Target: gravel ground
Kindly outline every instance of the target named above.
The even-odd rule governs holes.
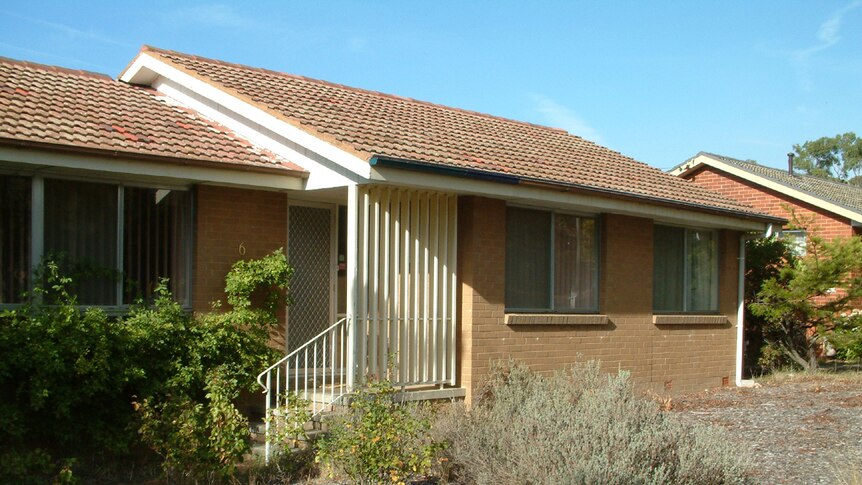
[[[753,455],[755,479],[756,483],[785,484],[801,484],[862,483],[862,401],[862,373],[853,372],[844,374],[795,375],[788,374],[762,381],[752,388],[725,388],[677,397],[671,403],[671,411],[679,413],[681,419],[715,424],[726,428],[734,438]]]

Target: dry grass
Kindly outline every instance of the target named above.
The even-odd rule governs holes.
[[[842,485],[862,485],[862,465],[854,463],[844,463],[844,464],[836,466],[836,474],[838,478],[838,482]]]
[[[794,383],[810,383],[808,382],[849,384],[862,385],[862,371],[857,366],[847,367],[826,367],[814,372],[808,372],[789,370],[777,371],[763,376],[756,379],[757,382],[764,385],[777,386]]]

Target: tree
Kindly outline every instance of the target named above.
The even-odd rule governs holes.
[[[862,138],[857,137],[852,131],[832,137],[822,137],[816,140],[806,142],[801,145],[794,145],[793,149],[795,153],[795,168],[807,174],[841,181],[862,186]]]
[[[746,371],[752,376],[756,371],[758,366],[765,367],[771,367],[786,361],[782,352],[775,353],[766,339],[770,336],[771,326],[761,317],[753,314],[749,305],[757,300],[757,295],[765,281],[777,277],[784,266],[794,263],[796,256],[784,238],[774,235],[772,237],[751,239],[746,242],[746,260],[745,291],[744,295],[746,307],[745,318],[745,332],[746,348],[745,353]]]
[[[828,242],[817,236],[812,236],[807,246],[807,254],[782,268],[777,275],[766,280],[750,307],[752,313],[762,318],[766,324],[764,329],[766,340],[783,351],[789,358],[807,370],[814,370],[818,367],[817,352],[819,342],[827,337],[831,331],[839,327],[846,327],[847,319],[841,315],[850,313],[854,302],[862,298],[862,238],[854,237],[834,239]]]

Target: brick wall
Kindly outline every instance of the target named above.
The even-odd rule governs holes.
[[[819,236],[829,239],[836,237],[846,237],[854,234],[847,218],[842,218],[824,210],[792,198],[786,195],[758,185],[709,166],[706,166],[686,177],[698,184],[742,202],[749,204],[759,210],[773,215],[791,220],[792,216],[788,208],[792,208],[795,214],[804,224],[809,231],[815,231]]]
[[[654,325],[652,318],[653,225],[651,220],[605,214],[602,218],[600,292],[600,312],[608,317],[608,324],[597,326],[573,325],[506,325],[505,317],[505,201],[476,197],[460,197],[459,202],[459,277],[462,284],[460,298],[459,383],[468,390],[468,401],[481,384],[491,361],[511,357],[525,361],[535,370],[551,371],[584,359],[600,359],[607,371],[629,370],[638,387],[659,392],[678,393],[719,386],[734,378],[737,262],[739,233],[721,231],[720,313],[727,315],[729,323],[718,325]]]
[[[196,222],[195,257],[192,303],[194,311],[208,311],[213,300],[225,301],[224,288],[224,278],[233,263],[237,260],[259,258],[277,249],[285,246],[287,235],[286,231],[287,197],[282,193],[210,186],[198,186],[196,190]],[[275,338],[274,343],[283,347],[283,336]]]

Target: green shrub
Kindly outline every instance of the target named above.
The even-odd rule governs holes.
[[[487,384],[472,407],[454,406],[437,420],[433,429],[435,438],[449,443],[446,454],[448,473],[460,483],[494,484],[498,483],[571,484],[713,484],[746,483],[746,461],[718,430],[681,424],[670,415],[661,412],[654,402],[636,397],[626,373],[603,375],[595,362],[577,365],[567,371],[548,377],[533,373],[523,364],[509,362],[494,364]]]
[[[826,335],[827,341],[836,349],[838,357],[848,360],[862,360],[862,310],[856,309],[841,313],[836,319],[836,325],[834,330]]]
[[[269,335],[277,321],[276,314],[291,272],[283,252],[279,250],[261,259],[236,263],[225,280],[230,308],[223,312],[218,304],[210,314],[190,316],[173,299],[163,283],[152,303],[135,305],[126,318],[113,319],[98,309],[83,309],[69,290],[72,281],[60,275],[57,264],[48,262],[38,281],[46,282],[18,309],[0,312],[0,483],[44,483],[52,481],[72,481],[79,476],[76,463],[112,462],[143,443],[164,457],[165,470],[177,478],[228,475],[250,446],[247,422],[232,404],[241,389],[255,389],[255,375],[273,359],[274,351],[268,347]]]
[[[370,379],[364,386],[350,396],[349,412],[332,420],[329,434],[319,442],[317,460],[328,465],[332,471],[344,472],[354,483],[368,484],[377,483],[403,483],[415,476],[429,474],[434,457],[443,446],[430,438],[430,421],[414,412],[408,405],[395,401],[396,391],[388,381]]]
[[[289,451],[298,447],[300,442],[308,438],[305,428],[305,424],[312,420],[312,415],[310,408],[311,402],[301,398],[293,392],[285,392],[279,399],[279,403],[285,403],[277,407],[268,409],[265,419],[267,424],[270,442],[275,444],[275,453],[278,454]]]
[[[132,346],[142,355],[156,355],[156,359],[147,359],[135,371],[144,377],[139,400],[140,433],[144,442],[164,458],[164,470],[171,478],[196,480],[229,476],[251,447],[247,419],[232,404],[242,389],[255,390],[257,373],[275,359],[275,351],[268,346],[270,331],[277,322],[276,311],[283,296],[291,271],[281,250],[259,260],[237,262],[226,277],[226,291],[231,308],[227,311],[187,317],[162,286],[153,305],[134,309],[126,322],[133,330]],[[252,299],[263,299],[263,306],[255,306]]]
[[[124,351],[125,339],[122,326],[98,309],[80,310],[74,296],[67,291],[70,281],[60,276],[57,265],[48,262],[44,267],[45,288],[36,288],[20,308],[0,312],[0,480],[21,483],[43,483],[67,467],[63,458],[88,453],[121,453],[127,449],[135,434],[129,427],[130,403],[123,395],[127,385],[122,360],[118,358]],[[50,304],[40,304],[50,294]]]

